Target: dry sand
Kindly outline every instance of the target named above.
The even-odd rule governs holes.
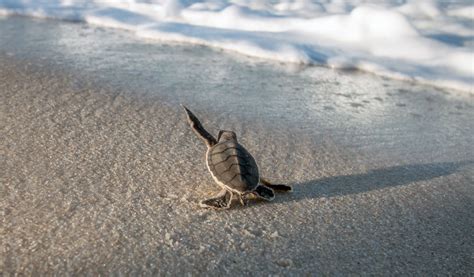
[[[173,86],[160,84],[155,95],[132,89],[134,78],[123,75],[107,83],[72,67],[67,71],[16,53],[4,43],[0,49],[0,109],[1,247],[0,273],[4,274],[63,274],[185,275],[273,275],[473,275],[474,186],[473,127],[473,96],[408,85],[402,89],[393,87],[392,81],[383,81],[378,90],[366,93],[371,88],[357,86],[359,80],[367,77],[350,74],[340,76],[339,83],[290,83],[304,73],[267,73],[266,85],[241,79],[237,85],[259,86],[262,96],[232,94],[202,98],[206,92],[185,93],[170,97]],[[206,127],[215,134],[219,128],[236,129],[242,143],[255,155],[265,177],[294,185],[294,193],[278,195],[272,203],[256,201],[243,208],[235,202],[232,209],[220,212],[198,208],[198,201],[218,191],[204,163],[205,146],[187,126],[178,102],[185,102],[199,116]],[[215,80],[186,77],[190,83],[215,85]],[[284,91],[276,92],[270,87],[285,79]],[[352,93],[333,92],[339,87]],[[318,93],[304,90],[318,86]],[[261,75],[266,66],[256,65]]]

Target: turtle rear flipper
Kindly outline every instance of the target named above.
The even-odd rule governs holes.
[[[292,191],[292,187],[288,185],[282,184],[273,184],[268,181],[268,180],[261,178],[260,177],[260,182],[264,185],[274,190],[285,192],[290,192]]]
[[[255,194],[259,197],[265,200],[270,201],[274,199],[275,195],[273,189],[270,188],[262,184],[259,184],[254,191]]]
[[[232,193],[226,190],[227,189],[222,189],[217,195],[211,198],[204,200],[200,201],[200,206],[205,208],[224,209],[229,209],[232,198]]]

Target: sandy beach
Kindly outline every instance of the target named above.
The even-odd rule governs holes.
[[[15,274],[34,275],[120,274],[125,275],[285,275],[473,275],[474,183],[474,96],[465,92],[450,91],[353,72],[342,72],[320,67],[305,68],[255,60],[197,46],[164,44],[130,39],[123,43],[126,32],[109,31],[80,24],[54,22],[16,17],[0,18],[0,139],[1,249],[0,272],[6,276]],[[235,202],[230,210],[216,211],[199,208],[198,202],[220,190],[207,171],[204,159],[205,145],[191,132],[179,103],[184,103],[198,115],[206,128],[216,136],[219,129],[235,130],[240,140],[256,158],[264,177],[294,186],[293,193],[278,194],[273,202],[252,201],[245,208]]]

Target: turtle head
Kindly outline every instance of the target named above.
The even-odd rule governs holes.
[[[237,140],[237,138],[235,132],[231,131],[224,130],[220,130],[217,138],[218,142],[221,142],[231,140]]]

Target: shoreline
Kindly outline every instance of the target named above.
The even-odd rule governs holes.
[[[83,24],[87,25],[91,28],[104,28],[111,32],[127,32],[137,40],[141,40],[142,43],[147,43],[147,39],[154,43],[175,44],[182,44],[189,47],[208,47],[211,51],[224,52],[228,55],[234,55],[241,56],[242,59],[257,59],[267,63],[282,63],[290,67],[307,67],[318,66],[333,70],[357,72],[372,75],[377,78],[387,78],[395,81],[413,83],[417,86],[426,86],[441,90],[457,91],[469,95],[474,95],[472,76],[465,76],[462,78],[448,79],[441,82],[435,78],[430,80],[430,77],[423,76],[424,72],[419,72],[417,76],[413,76],[406,72],[404,73],[390,70],[389,67],[396,65],[388,61],[386,67],[382,64],[371,64],[371,62],[365,61],[363,57],[335,57],[332,64],[319,61],[320,58],[312,59],[310,53],[301,53],[288,60],[280,59],[278,53],[269,52],[263,56],[261,52],[267,51],[263,49],[255,50],[258,54],[252,54],[252,50],[243,51],[225,43],[206,41],[205,39],[193,38],[193,32],[190,32],[189,36],[171,33],[167,34],[166,31],[156,31],[150,30],[140,35],[137,33],[141,28],[135,29],[130,25],[127,29],[127,24],[115,23],[110,23],[103,25],[96,22],[87,20],[83,18],[75,18],[61,17],[15,12],[10,13],[4,9],[0,9],[0,17],[23,17],[33,20],[49,20],[61,23]],[[324,52],[329,50],[322,48],[320,53],[314,55],[324,57]],[[424,71],[434,71],[434,69],[427,66]],[[154,32],[158,33],[157,37],[153,36]],[[295,48],[306,48],[300,45]],[[357,63],[363,64],[366,63],[365,67]],[[197,27],[190,25],[189,28]],[[360,59],[359,62],[352,61]],[[433,43],[438,43],[435,39]],[[302,60],[302,55],[306,57]],[[253,43],[260,44],[257,41]],[[375,66],[378,70],[374,70]],[[421,67],[421,65],[415,65]]]

